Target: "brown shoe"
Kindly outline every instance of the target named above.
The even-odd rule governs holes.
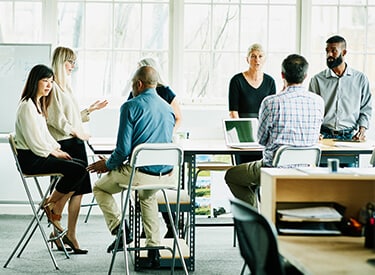
[[[53,225],[58,231],[63,232],[64,232],[64,229],[62,227],[60,223],[61,217],[61,215],[57,214],[54,213],[52,207],[53,209],[53,203],[48,203],[43,206],[43,207],[46,214],[49,222],[53,224]]]

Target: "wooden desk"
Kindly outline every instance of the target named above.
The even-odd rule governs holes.
[[[312,172],[310,174],[294,169],[262,168],[261,172],[262,194],[261,210],[263,215],[275,223],[276,217],[276,202],[337,202],[347,207],[345,214],[348,217],[357,216],[360,208],[364,206],[367,202],[375,200],[375,168],[364,169],[356,168],[344,168],[343,171],[354,171],[350,173],[326,174],[317,171],[329,170],[325,168],[314,168],[316,174]],[[279,236],[279,248],[282,255],[307,274],[375,274],[375,267],[366,262],[369,258],[375,258],[375,250],[364,248],[364,237],[328,236]]]
[[[182,139],[178,143],[182,148],[184,152],[184,158],[186,170],[184,172],[184,179],[188,179],[185,183],[190,192],[191,205],[195,205],[195,191],[194,180],[196,168],[196,159],[197,155],[214,155],[237,154],[250,155],[258,158],[258,159],[262,158],[263,149],[261,148],[239,149],[231,148],[226,145],[224,140],[204,140]],[[326,140],[320,144],[322,151],[322,159],[323,161],[329,157],[333,157],[340,158],[340,160],[349,158],[351,163],[354,159],[358,163],[360,153],[361,154],[371,154],[373,149],[373,143],[369,142],[351,145],[349,142],[347,146],[337,147],[332,140]],[[95,154],[109,154],[115,149],[115,138],[91,138],[89,144],[89,145]],[[189,216],[190,230],[189,228],[188,236],[190,248],[190,263],[188,268],[193,271],[195,268],[195,213],[193,206]],[[271,207],[268,211],[268,216],[271,217]],[[262,205],[268,199],[262,198]],[[314,196],[318,198],[321,194]]]
[[[329,168],[313,168],[310,174],[294,169],[266,168],[261,168],[261,184],[262,188],[261,193],[262,200],[261,207],[262,214],[275,223],[276,214],[276,202],[335,202],[341,204],[346,207],[345,217],[357,217],[360,208],[364,206],[371,201],[375,201],[375,168],[368,168],[364,169],[358,168],[342,168],[343,173],[329,173],[325,171]]]
[[[317,145],[322,149],[321,163],[324,167],[327,163],[327,158],[336,158],[340,159],[340,163],[355,163],[357,168],[359,165],[359,156],[362,154],[371,154],[375,146],[375,141],[370,140],[365,142],[358,143],[344,142],[336,142],[331,139],[327,139],[320,141]],[[223,140],[196,140],[186,139],[179,142],[184,151],[185,156],[212,154],[237,154],[248,155],[260,158],[262,158],[263,149],[261,148],[237,149],[226,146],[225,141]]]
[[[223,139],[211,140],[204,140],[182,139],[178,143],[184,151],[185,159],[187,159],[194,155],[227,154],[237,154],[250,155],[256,157],[261,158],[263,149],[261,148],[237,149],[228,147]],[[324,165],[327,159],[332,157],[339,158],[342,163],[348,162],[349,161],[358,163],[360,154],[372,154],[375,145],[375,141],[367,141],[362,143],[335,142],[329,138],[318,143],[322,151],[322,157],[321,161]],[[90,138],[89,145],[96,154],[109,154],[114,150],[116,139],[114,138]]]
[[[367,262],[368,259],[375,259],[375,250],[368,249],[364,248],[364,237],[326,236],[316,236],[312,237],[298,236],[278,236],[279,252],[305,274],[324,275],[328,274],[333,275],[351,274],[370,275],[375,274],[375,266]]]

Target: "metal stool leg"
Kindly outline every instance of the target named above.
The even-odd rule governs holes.
[[[96,203],[95,202],[95,196],[93,196],[91,202],[88,204],[81,205],[81,207],[87,207],[85,206],[89,207],[88,211],[85,218],[84,223],[88,223],[87,222],[91,213],[92,207],[98,204]]]

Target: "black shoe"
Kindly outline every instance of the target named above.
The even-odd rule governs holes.
[[[133,242],[133,236],[127,223],[126,221],[125,223],[126,240],[126,244],[129,244]],[[117,236],[119,226],[116,227],[116,228],[111,231],[111,234]],[[122,230],[120,236],[121,238],[122,240],[123,232]]]
[[[150,249],[152,250],[148,250],[147,262],[146,267],[156,269],[160,268],[160,254],[158,249]]]
[[[174,238],[174,236],[173,231],[171,226],[168,226],[167,229],[167,231],[165,235],[164,234],[164,238]]]
[[[113,251],[115,247],[116,241],[118,239],[116,239],[108,246],[107,250],[107,254],[108,253],[114,252]],[[121,237],[120,235],[119,246],[118,244],[117,252],[122,251],[123,251],[124,246],[123,241],[122,235]]]
[[[124,246],[123,241],[123,230],[120,235],[119,245],[118,246],[117,252],[122,251],[123,251]],[[107,251],[107,253],[111,253],[114,249],[115,247],[116,239],[108,246]],[[133,242],[133,238],[132,235],[128,234],[126,238],[126,244],[129,244]]]
[[[126,244],[129,244],[133,242],[133,236],[132,232],[131,232],[129,227],[127,221],[125,221],[125,226],[126,240]]]

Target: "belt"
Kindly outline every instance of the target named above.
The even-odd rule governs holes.
[[[353,132],[353,130],[352,128],[350,129],[336,130],[332,130],[326,127],[321,127],[321,131],[329,134],[336,135],[343,135],[348,134]]]
[[[171,173],[173,169],[169,170],[170,171],[160,173],[148,171],[143,170],[139,169],[140,172],[148,175],[155,176],[163,176],[167,175]]]

